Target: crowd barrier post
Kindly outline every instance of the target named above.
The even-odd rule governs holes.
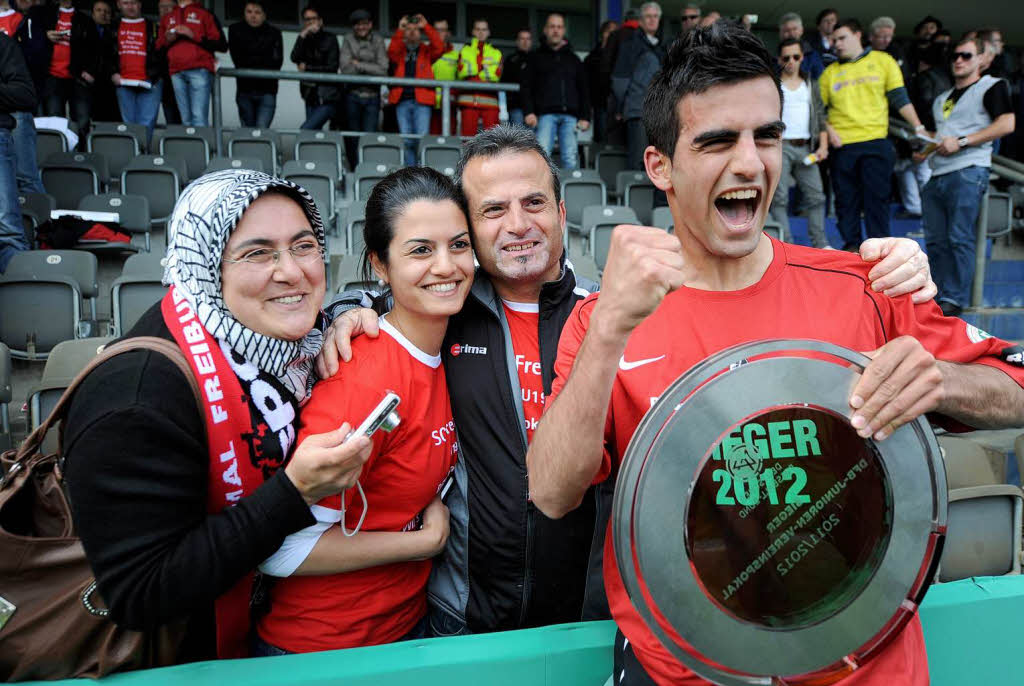
[[[989,191],[987,187],[982,197],[976,225],[975,272],[972,285],[971,306],[975,308],[981,307],[983,302],[983,291],[986,266],[986,255],[988,224],[988,211]]]

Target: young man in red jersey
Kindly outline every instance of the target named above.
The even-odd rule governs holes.
[[[781,168],[781,98],[772,60],[758,39],[742,29],[720,23],[688,33],[672,50],[645,97],[644,122],[651,145],[645,149],[645,167],[654,184],[666,192],[675,224],[674,236],[650,227],[618,227],[613,235],[601,292],[578,303],[563,330],[555,367],[556,378],[527,456],[531,500],[548,516],[559,517],[573,510],[593,483],[607,479],[621,461],[629,441],[648,407],[679,375],[713,353],[742,342],[775,338],[815,338],[863,351],[872,358],[849,398],[852,425],[861,437],[884,440],[898,427],[932,410],[974,428],[1024,425],[1024,372],[1020,361],[1021,347],[991,337],[957,319],[943,317],[934,301],[915,306],[908,297],[883,298],[869,286],[867,266],[856,256],[789,245],[768,238],[762,230]],[[707,684],[672,656],[645,625],[626,594],[608,534],[605,545],[604,574],[611,612],[618,625],[615,684]],[[840,682],[845,686],[900,684],[924,686],[930,681],[920,621],[916,616],[877,657]]]

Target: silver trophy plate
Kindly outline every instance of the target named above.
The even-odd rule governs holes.
[[[612,527],[618,568],[631,601],[651,631],[674,656],[700,676],[720,685],[783,684],[809,680],[823,685],[841,679],[877,655],[909,622],[933,578],[946,528],[947,488],[940,452],[932,430],[923,417],[897,430],[882,443],[860,438],[850,424],[848,397],[869,358],[838,346],[816,341],[782,340],[742,344],[712,356],[675,381],[646,414],[630,441],[616,484]]]

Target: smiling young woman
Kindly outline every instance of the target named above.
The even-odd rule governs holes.
[[[448,512],[439,494],[456,461],[458,450],[440,349],[450,316],[460,311],[473,281],[474,265],[468,223],[452,180],[429,168],[409,166],[385,178],[374,187],[366,206],[364,269],[389,288],[379,300],[394,300],[390,313],[380,319],[380,337],[361,336],[352,342],[352,359],[333,376],[319,383],[302,415],[300,437],[334,428],[345,421],[357,426],[390,391],[399,396],[400,424],[391,433],[375,433],[370,457],[359,479],[364,499],[347,493],[326,498],[310,508],[318,523],[290,537],[261,568],[279,579],[272,588],[272,610],[260,622],[254,652],[269,655],[353,647],[421,637],[426,633],[426,585],[433,557],[443,549],[448,537]],[[292,292],[267,287],[267,296]]]

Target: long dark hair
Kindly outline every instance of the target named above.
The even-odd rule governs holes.
[[[362,271],[364,279],[370,281],[375,279],[369,256],[374,255],[385,267],[389,262],[389,247],[395,233],[395,223],[410,203],[420,200],[441,202],[447,200],[452,201],[465,213],[460,193],[451,178],[429,167],[415,166],[402,168],[385,177],[374,186],[366,203],[363,232],[365,248],[362,258]],[[389,294],[386,290],[379,300],[381,305]],[[375,308],[379,303],[375,300]]]

